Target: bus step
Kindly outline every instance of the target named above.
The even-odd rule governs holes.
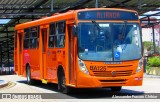
[[[43,79],[41,80],[43,84],[47,84],[49,82],[47,80]]]

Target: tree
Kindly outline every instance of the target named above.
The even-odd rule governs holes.
[[[143,43],[144,49],[148,49],[149,47],[153,46],[153,43],[149,41],[144,41]]]
[[[147,50],[149,54],[153,54],[154,52],[153,42],[149,41],[144,41],[143,44],[144,49],[146,49]],[[156,52],[155,50],[156,54],[159,54],[160,50],[160,47],[156,45]]]

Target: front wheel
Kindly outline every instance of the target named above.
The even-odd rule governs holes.
[[[111,91],[116,92],[117,92],[121,91],[122,87],[123,86],[120,86],[116,87],[111,87]]]
[[[60,75],[59,76],[58,80],[59,78],[58,83],[58,90],[61,91],[61,92],[66,94],[71,92],[71,88],[67,86],[66,85],[66,81],[64,73],[63,73]]]

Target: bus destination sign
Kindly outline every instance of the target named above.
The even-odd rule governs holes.
[[[78,19],[81,20],[138,20],[138,17],[136,13],[134,12],[121,11],[109,10],[100,10],[102,11],[96,10],[98,11],[89,11],[79,12],[78,15]]]

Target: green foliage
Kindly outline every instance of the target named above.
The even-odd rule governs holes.
[[[148,66],[146,66],[146,70],[149,70],[150,67]]]
[[[156,57],[150,57],[148,60],[148,66],[151,67],[160,67],[160,57],[154,56]]]
[[[148,52],[149,50],[149,53],[153,53],[154,51],[153,42],[148,41],[144,41],[143,44],[145,50],[146,48]],[[154,52],[159,53],[160,53],[160,49],[157,45],[155,49],[156,51]]]
[[[145,49],[147,49],[153,45],[153,43],[149,41],[144,41],[143,44]]]

